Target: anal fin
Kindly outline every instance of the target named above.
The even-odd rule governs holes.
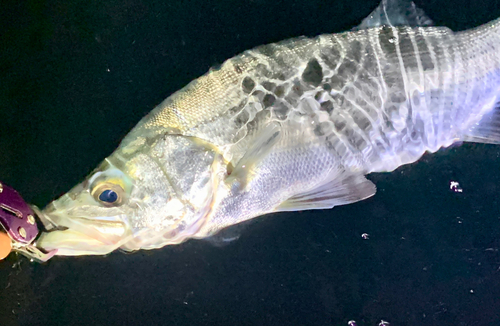
[[[325,182],[320,184],[315,188],[296,195],[290,198],[277,207],[274,211],[292,211],[318,209],[328,209],[336,206],[348,204],[363,200],[372,196],[376,193],[376,186],[363,175],[342,170],[335,173]]]

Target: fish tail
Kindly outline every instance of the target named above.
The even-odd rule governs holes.
[[[468,129],[463,132],[462,141],[496,144],[500,144],[500,18],[471,30],[459,32],[464,50],[463,54],[467,67],[475,67],[469,68],[467,74],[475,76],[475,86],[470,90],[472,99],[476,93],[476,101],[470,102],[471,106],[469,114],[471,114],[469,118]]]
[[[493,106],[492,110],[482,116],[481,120],[472,127],[466,131],[463,139],[464,141],[494,144],[500,144],[500,96],[499,96]]]

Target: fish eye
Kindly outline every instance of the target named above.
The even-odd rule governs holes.
[[[104,189],[106,190],[102,191],[98,197],[100,201],[108,203],[113,203],[117,201],[118,200],[118,196],[116,192],[110,189]]]
[[[107,182],[97,184],[91,191],[91,194],[96,201],[106,206],[118,206],[123,202],[124,192],[123,188],[116,184]]]

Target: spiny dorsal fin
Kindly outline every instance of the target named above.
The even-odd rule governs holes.
[[[354,28],[354,30],[359,30],[377,27],[384,25],[393,26],[409,26],[413,27],[422,26],[428,26],[433,25],[432,21],[424,12],[424,11],[416,6],[412,0],[382,0],[378,7],[369,15],[364,19],[360,25]]]

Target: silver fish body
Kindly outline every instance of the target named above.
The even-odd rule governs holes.
[[[329,208],[362,200],[375,194],[375,185],[364,177],[368,173],[391,171],[404,164],[415,162],[426,152],[434,152],[457,141],[499,142],[497,102],[500,84],[500,24],[498,20],[472,30],[456,33],[444,27],[418,27],[383,25],[313,38],[299,38],[259,47],[228,60],[168,98],[143,119],[126,137],[116,151],[85,181],[46,208],[42,218],[49,231],[38,240],[37,246],[47,250],[58,249],[60,255],[104,254],[119,248],[126,250],[150,249],[212,235],[224,228],[270,212]]]

